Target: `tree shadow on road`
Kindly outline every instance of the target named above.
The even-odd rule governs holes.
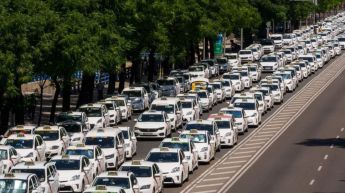
[[[345,148],[345,139],[341,138],[327,138],[323,139],[307,139],[301,142],[297,143],[298,145],[311,146],[311,147],[318,146],[329,146],[334,145],[335,148]]]

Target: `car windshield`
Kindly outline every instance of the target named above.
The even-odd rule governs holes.
[[[207,138],[205,134],[182,134],[181,133],[180,138],[189,139],[195,143],[205,143],[207,142]]]
[[[299,63],[297,64],[301,67],[306,67],[306,64],[304,63]]]
[[[221,89],[221,85],[219,84],[210,84],[216,89]]]
[[[244,109],[245,110],[256,110],[255,105],[255,103],[240,102],[235,102],[234,105],[235,107],[239,107]]]
[[[45,180],[45,169],[37,169],[31,168],[28,168],[24,169],[14,169],[10,171],[13,173],[32,173],[37,175],[37,176],[40,181],[40,182],[44,182]]]
[[[246,71],[240,71],[241,76],[244,77],[248,76],[248,72]]]
[[[94,159],[94,153],[93,149],[67,149],[65,152],[66,155],[83,155],[90,159]]]
[[[229,75],[223,75],[223,78],[226,79],[235,80],[239,80],[239,75],[233,74]]]
[[[120,132],[122,132],[124,139],[129,139],[128,131],[127,130],[123,130]]]
[[[189,71],[203,71],[204,70],[202,66],[191,66],[190,68],[189,66]]]
[[[185,74],[182,76],[186,79],[184,80],[189,80],[190,76],[189,74]]]
[[[125,101],[123,100],[114,100],[116,104],[116,106],[125,106]]]
[[[197,92],[198,96],[201,98],[207,98],[207,96],[206,92]]]
[[[231,86],[229,81],[222,81],[221,84],[222,82],[222,86]]]
[[[142,97],[141,92],[140,90],[126,90],[122,92],[122,94],[128,96],[129,98],[133,98]]]
[[[86,113],[87,117],[100,117],[102,116],[101,109],[100,107],[82,107],[84,108],[80,108],[79,111],[84,112]]]
[[[276,57],[262,57],[260,61],[263,62],[276,62]]]
[[[180,83],[184,83],[185,81],[186,80],[182,77],[176,77]]]
[[[8,159],[8,155],[7,150],[1,149],[0,152],[0,161],[3,160],[7,160]]]
[[[220,120],[216,120],[218,121],[215,121],[219,129],[227,129],[231,128],[230,121]]]
[[[283,78],[285,80],[291,79],[291,74],[283,73],[285,74],[280,74]]]
[[[283,37],[283,39],[291,39],[292,37],[292,36],[288,34],[284,34]]]
[[[255,67],[248,67],[249,71],[254,72],[258,71],[257,70],[257,68]]]
[[[320,56],[322,55],[318,54],[317,53],[316,58],[320,59],[322,57]]]
[[[31,139],[7,139],[5,143],[7,145],[9,145],[15,148],[16,149],[32,149],[33,147],[33,140]]]
[[[242,112],[238,110],[223,110],[220,112],[223,112],[225,114],[229,114],[233,116],[235,118],[242,118]]]
[[[222,64],[228,63],[227,62],[227,60],[225,59],[221,59],[220,58],[216,59],[217,63]]]
[[[106,106],[108,110],[114,110],[114,105],[110,103],[105,103],[104,105]]]
[[[5,193],[26,193],[27,191],[27,184],[26,180],[12,179],[0,179],[0,192]]]
[[[161,145],[161,147],[165,147],[177,149],[181,149],[183,151],[189,151],[189,143],[183,142],[162,142]]]
[[[261,41],[261,45],[266,46],[274,45],[274,42],[272,41],[267,40],[265,41]],[[270,39],[275,40],[273,38]]]
[[[284,50],[282,51],[286,54],[291,54],[292,53],[291,50]]]
[[[162,163],[169,162],[177,162],[179,161],[178,154],[177,152],[150,152],[146,160],[147,161]]]
[[[164,80],[157,80],[157,83],[161,86],[173,86],[174,84],[174,80],[166,80],[162,79]]]
[[[253,53],[250,51],[240,51],[239,54],[242,55],[249,55]]]
[[[227,59],[233,59],[231,60],[237,59],[237,55],[229,55],[225,57],[229,58]]]
[[[309,62],[313,62],[314,61],[312,57],[299,57],[300,60],[304,60]]]
[[[181,104],[182,104],[182,108],[187,108],[185,109],[189,108],[192,108],[192,102],[188,101],[189,102],[185,101],[182,101]]]
[[[82,117],[81,115],[77,115],[63,114],[59,114],[56,118],[56,122],[58,123],[68,121],[73,121],[82,122]]]
[[[164,122],[164,116],[161,114],[143,114],[139,116],[138,121],[139,122]]]
[[[261,94],[254,94],[255,97],[258,101],[262,101],[263,99]]]
[[[303,46],[298,46],[298,49],[303,49]]]
[[[163,105],[153,104],[151,106],[151,110],[162,111],[167,112],[165,113],[170,114],[174,113],[174,105],[170,104],[172,105],[165,105],[161,104]]]
[[[81,125],[75,124],[65,124],[60,126],[63,126],[68,133],[80,133],[81,131]]]
[[[263,89],[259,90],[257,90],[261,92],[266,96],[270,95],[269,94],[269,90]]]
[[[282,40],[282,37],[280,36],[271,36],[270,38],[273,40]]]
[[[54,141],[59,139],[59,132],[55,130],[50,130],[52,131],[48,130],[47,131],[43,130],[39,130],[34,132],[36,133],[34,134],[40,135],[43,139],[45,141]]]
[[[97,145],[102,148],[114,148],[114,137],[87,137],[85,143],[85,145]]]
[[[268,84],[270,85],[262,85],[262,87],[267,87],[274,91],[279,91],[279,89],[278,85],[272,84]]]
[[[186,128],[184,129],[189,130],[195,129],[200,131],[204,130],[202,131],[207,131],[212,135],[214,134],[213,127],[213,125],[211,124],[206,124],[194,123],[190,123],[188,124],[187,122]]]
[[[55,160],[51,160],[51,162],[55,163],[55,165],[58,171],[59,170],[80,170],[80,160],[78,159],[79,160],[67,159],[59,159]]]
[[[92,186],[114,186],[121,187],[125,189],[129,189],[131,188],[129,178],[125,177],[96,177],[96,178],[93,183]]]
[[[132,172],[135,176],[139,178],[142,177],[151,177],[152,175],[152,171],[151,167],[147,166],[122,166],[120,169],[120,171],[125,171]]]

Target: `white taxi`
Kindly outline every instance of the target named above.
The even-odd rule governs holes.
[[[131,158],[135,155],[137,151],[137,139],[135,135],[134,129],[131,127],[118,127],[121,131],[123,135],[125,144],[124,143],[126,158],[129,159]]]
[[[259,105],[256,99],[237,99],[234,103],[234,107],[242,108],[244,110],[246,118],[247,118],[248,124],[250,126],[258,127],[261,123],[261,118],[262,116],[258,109]]]
[[[213,114],[209,115],[208,120],[215,121],[215,122],[217,125],[220,133],[221,141],[221,145],[231,147],[238,143],[238,135],[237,128],[235,128],[234,121],[234,117],[233,119],[232,115],[228,115],[223,113],[218,113],[220,114]]]
[[[236,108],[232,106],[231,106],[224,108],[220,109],[220,113],[222,113],[232,115],[232,116],[234,119],[234,123],[237,129],[237,132],[243,134],[243,133],[248,131],[248,125],[247,120],[245,117],[245,113],[243,109],[241,108]]]
[[[81,192],[85,190],[86,185],[90,184],[96,175],[93,173],[94,169],[93,168],[94,166],[89,160],[86,156],[79,156],[75,155],[71,156],[67,155],[58,155],[51,158],[50,162],[55,164],[55,166],[59,175],[59,192]]]
[[[132,107],[128,102],[128,101],[125,96],[113,96],[113,97],[105,99],[107,101],[114,101],[116,103],[117,107],[119,107],[121,111],[122,120],[129,121],[127,120],[131,119],[133,112]]]
[[[179,98],[181,99],[181,103],[183,118],[183,123],[186,123],[192,120],[199,119],[200,114],[198,105],[194,99],[182,98],[184,99]]]
[[[154,100],[151,105],[150,110],[162,111],[166,112],[167,115],[171,121],[172,128],[170,129],[175,130],[178,128],[182,127],[183,123],[181,108],[180,100],[179,98],[169,97],[163,97]]]
[[[108,128],[100,128],[91,130],[86,136],[85,145],[98,145],[102,150],[105,155],[107,169],[115,169],[119,167],[125,160],[125,155],[124,144],[125,142],[122,133],[120,129],[111,127],[106,127]]]
[[[193,130],[187,131],[187,130],[182,132],[179,137],[182,139],[189,139],[194,143],[196,148],[198,152],[198,162],[200,162],[209,163],[211,160],[215,158],[215,141],[211,139],[211,135],[207,131],[201,130],[201,131],[194,129]]]
[[[124,189],[120,187],[114,186],[108,186],[101,185],[92,187],[86,189],[83,193],[110,193],[108,192],[115,193],[126,193]]]
[[[215,142],[215,147],[217,151],[220,151],[221,147],[221,140],[220,133],[216,124],[214,121],[198,119],[198,120],[187,123],[185,127],[185,130],[190,130],[194,129],[199,130],[203,130],[208,131],[212,138]]]
[[[123,171],[132,172],[136,177],[140,186],[140,193],[160,193],[164,191],[163,183],[164,179],[163,175],[160,170],[157,164],[151,162],[140,160],[134,160],[130,162],[125,162],[119,169],[119,171]]]
[[[18,133],[20,134],[14,134],[8,137],[5,143],[5,145],[9,145],[15,148],[18,153],[22,156],[22,161],[45,161],[46,159],[45,157],[46,145],[41,136],[34,134],[24,134]]]
[[[149,110],[142,113],[138,118],[139,119],[135,119],[136,122],[134,126],[135,131],[135,135],[139,138],[164,138],[172,134],[173,117],[170,120],[166,112],[164,111]],[[173,108],[175,107],[170,107]]]
[[[264,83],[261,84],[261,87],[268,87],[270,90],[272,94],[272,97],[275,105],[277,103],[281,104],[282,103],[284,98],[282,90],[280,88],[280,84],[278,83],[273,83],[271,80],[270,82]]]
[[[196,90],[189,91],[189,93],[196,93],[199,97],[201,105],[203,111],[207,111],[212,110],[213,104],[212,98],[209,95],[208,91],[206,90],[198,90],[200,89]]]
[[[122,120],[122,117],[120,108],[118,107],[117,106],[115,102],[110,100],[102,100],[96,103],[101,104],[102,104],[106,106],[109,116],[109,125],[114,126],[120,124]]]
[[[4,135],[1,135],[1,140],[0,144],[4,144],[6,140],[10,135],[15,134],[20,134],[18,133],[25,134],[34,134],[34,130],[38,127],[37,126],[29,125],[18,125],[13,127],[12,127],[7,130]]]
[[[229,99],[230,98],[235,94],[235,89],[231,81],[227,79],[219,80],[220,79],[216,79],[212,81],[216,82],[220,82],[222,85],[224,89],[225,93],[225,98]]]
[[[230,80],[233,84],[235,89],[235,91],[243,91],[244,89],[244,83],[241,77],[241,74],[237,73],[225,73],[224,75],[223,73],[222,79],[226,80]]]
[[[140,186],[138,181],[136,177],[132,172],[122,171],[110,171],[108,172],[104,172],[97,176],[90,185],[91,187],[104,186],[111,188],[112,187],[120,187],[124,189],[126,193],[140,193]]]
[[[12,193],[18,193],[16,192],[25,193],[45,193],[45,189],[46,188],[42,187],[36,174],[28,173],[10,173],[6,174],[0,175],[0,192],[7,193],[7,192]]]
[[[93,174],[94,172],[97,176],[100,173],[104,172],[106,169],[105,160],[105,156],[102,150],[99,146],[95,145],[90,145],[78,144],[75,146],[71,146],[66,149],[64,153],[69,156],[80,155],[86,156],[93,165],[94,166],[93,169],[94,169]]]
[[[0,145],[0,159],[2,163],[2,169],[1,167],[2,173],[8,173],[11,169],[14,166],[18,163],[21,162],[21,158],[22,158],[20,154],[11,146],[4,145]]]
[[[103,128],[107,126],[109,126],[110,120],[109,114],[107,109],[105,105],[103,104],[86,104],[88,105],[83,105],[78,108],[78,111],[83,112],[85,112],[88,118],[88,122],[90,123],[90,129],[101,127]]]
[[[161,142],[160,147],[175,148],[181,149],[184,153],[186,157],[186,160],[188,160],[188,168],[190,173],[191,173],[196,169],[198,168],[198,152],[193,142],[189,139],[184,139],[177,137],[172,137],[174,138],[169,138],[165,139]]]
[[[226,94],[221,82],[211,82],[210,85],[212,85],[214,87],[216,95],[217,101],[218,102],[220,103],[221,102],[225,101]]]
[[[33,162],[29,161],[31,162],[22,162],[18,164],[11,169],[11,173],[32,173],[37,175],[39,181],[40,181],[41,185],[44,189],[44,193],[58,193],[59,191],[59,176],[55,167],[54,163],[48,162]]]
[[[164,178],[164,184],[174,184],[179,185],[181,186],[189,177],[188,165],[188,161],[185,156],[182,150],[180,149],[173,149],[162,147],[160,148],[153,148],[147,155],[145,160],[148,161],[156,163],[161,171],[162,171]]]
[[[50,126],[46,125],[48,126],[43,126],[39,127],[35,130],[35,134],[40,135],[43,139],[45,142],[46,146],[45,157],[48,159],[56,155],[61,155],[66,148],[70,145],[70,137],[69,137],[67,132],[63,127],[57,126]]]

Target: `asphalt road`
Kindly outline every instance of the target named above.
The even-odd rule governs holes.
[[[155,140],[149,139],[151,140],[140,140],[137,145],[138,146],[137,155],[132,159],[144,159],[147,154],[150,150],[151,148],[158,147],[158,144],[159,146],[161,140]],[[180,192],[184,187],[190,183],[192,183],[194,179],[205,171],[209,166],[213,165],[214,161],[207,165],[202,165],[189,177],[189,181],[185,183],[182,187],[177,187],[173,186],[165,188],[165,192],[169,192],[173,193]],[[322,70],[318,70],[315,74],[306,79],[302,82],[299,85],[295,92],[291,93],[287,93],[284,97],[284,101],[286,101],[297,91],[304,88],[303,87],[303,86],[310,81],[313,77],[318,75],[321,71]],[[214,107],[212,111],[208,113],[204,113],[203,117],[201,118],[205,119],[211,113],[217,113],[220,109],[221,108],[225,107],[228,105],[225,103],[221,103]],[[263,116],[263,121],[266,119],[279,108],[279,105],[275,105],[275,108]],[[135,123],[133,120],[135,117],[136,119],[138,114],[132,118],[132,121],[122,123],[120,126],[129,126],[133,127]],[[216,156],[216,160],[223,156],[226,152],[230,150],[231,149],[223,149],[219,152],[217,152]],[[248,177],[258,178],[258,177],[262,179],[257,173],[252,174]],[[246,134],[239,137],[240,142],[241,141],[247,136],[248,136],[248,132]],[[253,131],[256,128],[251,128],[250,130],[249,128],[249,133]],[[233,192],[240,192],[242,193],[242,191],[230,191]],[[246,186],[246,180],[243,185],[244,186]],[[326,66],[323,68],[327,68],[327,64]],[[172,136],[176,135],[178,134],[172,134],[174,135]],[[256,191],[259,192],[263,192],[261,191]],[[263,75],[266,76],[267,74]],[[251,191],[246,191],[249,192]]]
[[[256,162],[232,187],[228,192],[235,193],[289,193],[293,192],[298,193],[341,193],[345,192],[345,172],[344,168],[345,158],[345,132],[343,128],[345,127],[345,120],[343,115],[345,114],[345,73],[343,72],[299,117],[287,130]]]

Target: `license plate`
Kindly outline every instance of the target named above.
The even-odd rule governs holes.
[[[142,133],[142,135],[154,135],[154,133],[148,132],[144,132],[146,133]]]

